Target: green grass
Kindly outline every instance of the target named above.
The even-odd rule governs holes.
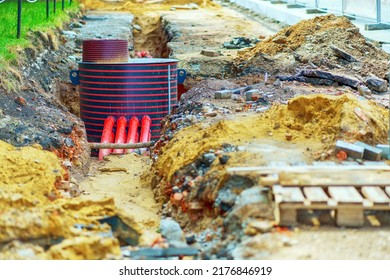
[[[67,11],[77,11],[78,7],[78,2],[74,0],[72,1],[72,5],[69,5],[69,0],[65,0],[65,11],[62,11],[62,0],[57,0],[56,10],[56,14],[53,13],[53,0],[50,0],[50,15],[49,19],[46,19],[46,1],[38,0],[38,2],[30,3],[25,0],[22,0],[22,12],[21,35],[20,39],[16,39],[17,31],[17,0],[6,0],[0,4],[0,68],[8,63],[13,61],[17,58],[16,49],[19,47],[23,48],[29,46],[29,42],[26,35],[30,30],[34,31],[39,30],[44,31],[51,28],[60,27],[65,21],[70,20]]]

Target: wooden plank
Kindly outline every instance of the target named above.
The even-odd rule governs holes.
[[[363,207],[366,209],[372,209],[373,205],[374,207],[374,202],[368,199],[363,199]]]
[[[303,190],[304,193],[307,199],[312,202],[325,202],[329,199],[325,192],[324,192],[323,188],[319,187],[305,187]]]
[[[313,166],[320,167],[338,166],[337,165],[337,163],[336,162],[328,161],[315,161],[314,163],[313,161]]]
[[[374,185],[379,186],[388,184],[390,181],[390,172],[384,171],[367,170],[353,171],[343,171],[341,170],[333,172],[321,171],[302,173],[293,173],[281,172],[279,175],[279,184],[286,186],[321,186],[325,185],[330,186],[361,186]]]
[[[333,208],[337,206],[338,204],[338,203],[334,198],[333,200],[332,198],[328,200],[327,203],[328,206]]]
[[[335,210],[348,207],[349,206],[359,206],[364,208],[365,209],[373,211],[388,211],[390,210],[390,206],[387,204],[374,204],[370,201],[365,199],[362,203],[341,203],[343,202],[338,203],[333,199],[329,199],[327,203],[315,203],[307,204],[305,200],[303,203],[290,203],[286,202],[284,203],[280,203],[282,204],[284,208],[292,209],[311,210]],[[370,205],[367,204],[370,203]],[[279,204],[274,204],[277,205]]]
[[[390,196],[390,186],[386,186],[385,189],[386,194]]]
[[[328,191],[332,198],[333,198],[340,203],[363,203],[363,198],[355,188],[351,186],[347,187],[343,187],[339,186],[338,187],[334,186],[335,187],[330,187],[329,186]]]
[[[319,227],[321,225],[320,221],[318,217],[314,217],[311,219],[313,226]]]
[[[362,193],[366,198],[370,200],[374,203],[380,204],[383,203],[389,203],[390,201],[389,197],[386,194],[380,187],[369,186],[366,186],[362,187]]]
[[[305,165],[291,166],[281,167],[259,166],[237,167],[231,167],[227,168],[227,171],[237,173],[253,172],[262,174],[266,174],[284,172],[304,172],[304,173],[308,172],[313,171],[314,173],[320,171],[332,172],[347,171],[390,171],[390,166],[385,164],[386,165],[369,165],[365,166],[359,165],[349,165],[327,166],[321,166]]]
[[[282,204],[281,206],[280,204],[279,211],[279,218],[277,221],[278,225],[283,226],[291,226],[296,225],[297,221],[297,210],[295,209],[284,209]]]
[[[117,148],[118,149],[129,149],[134,148],[132,149],[141,148],[146,148],[154,146],[155,142],[153,141],[149,141],[151,142],[132,143],[91,143],[93,142],[88,143],[91,149],[113,148],[113,149]]]
[[[381,223],[376,216],[372,215],[367,215],[367,217],[366,217],[369,222],[372,225],[370,226],[376,227],[380,227],[381,225]]]
[[[275,202],[277,205],[283,201],[282,191],[283,187],[279,185],[273,185],[272,187],[272,191],[274,198]]]
[[[279,193],[282,197],[282,202],[283,202],[302,203],[304,200],[305,199],[303,194],[299,187],[291,187],[287,188],[281,188],[279,192]]]
[[[269,163],[269,166],[272,167],[287,168],[285,167],[291,166],[288,162],[284,161],[273,161]]]
[[[354,161],[343,161],[342,160],[341,165],[346,166],[359,166],[360,164],[358,162]]]
[[[261,176],[259,180],[259,184],[263,186],[271,186],[275,185],[279,183],[279,178],[278,174],[269,174],[265,176]]]
[[[345,208],[340,208],[336,210],[336,223],[338,226],[353,227],[360,227],[364,225],[364,215],[363,208],[361,207],[352,207],[354,208],[348,207],[343,207]]]
[[[330,186],[337,185],[351,186],[349,185],[360,186],[374,185],[379,186],[387,185],[390,180],[390,166],[359,166],[348,166],[340,165],[338,166],[287,166],[283,168],[279,167],[235,167],[227,168],[228,173],[233,174],[256,174],[260,175],[275,174],[279,174],[279,184],[286,186],[321,186],[326,185]]]

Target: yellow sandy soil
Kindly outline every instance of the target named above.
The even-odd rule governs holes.
[[[361,140],[369,144],[386,143],[389,126],[388,122],[389,112],[370,101],[361,101],[350,95],[335,96],[323,95],[309,95],[297,97],[289,101],[287,105],[275,105],[263,114],[254,114],[247,116],[237,116],[233,119],[227,120],[221,120],[215,123],[209,124],[202,123],[191,126],[179,131],[163,150],[162,155],[158,158],[156,165],[159,175],[166,179],[170,180],[175,171],[195,160],[198,156],[208,150],[219,147],[224,143],[236,145],[242,145],[246,143],[271,138],[276,141],[291,143],[307,147],[312,147],[313,156],[320,151],[326,151],[334,146],[336,139],[342,139],[349,141]],[[366,117],[367,122],[358,117],[354,112],[359,107]],[[291,135],[291,140],[287,140],[287,135]]]
[[[52,153],[40,150],[39,148],[28,147],[22,148],[16,148],[0,140],[0,186],[4,186],[0,188],[0,210],[4,200],[8,200],[9,196],[14,195],[14,198],[11,197],[12,204],[17,204],[21,199],[29,203],[35,205],[47,200],[47,196],[52,192],[56,181],[61,179],[65,175],[65,171],[62,167],[57,157]],[[39,189],[36,185],[40,185]]]
[[[74,239],[75,237],[94,236],[95,240],[101,240],[102,244],[111,242],[112,246],[102,246],[104,252],[119,255],[119,245],[117,240],[108,241],[98,233],[108,232],[109,228],[105,225],[101,226],[95,218],[115,214],[114,201],[110,198],[91,201],[86,201],[75,198],[71,199],[58,198],[60,194],[57,188],[60,181],[66,179],[67,175],[59,160],[53,153],[34,147],[16,148],[1,141],[0,142],[0,243],[10,242],[14,240],[24,240],[28,242],[34,240],[60,238],[72,238],[65,241],[68,248],[73,246],[75,252],[80,250],[85,253],[77,253],[72,257],[69,252],[65,258],[93,258],[91,254],[86,248],[97,246],[86,239]],[[41,258],[62,258],[59,253],[52,253],[50,248],[48,252],[39,254]],[[94,225],[91,230],[76,229],[75,224]],[[0,259],[4,253],[7,258],[11,258],[5,249],[0,251]],[[94,258],[101,258],[103,253],[99,252]],[[17,255],[12,258],[19,258]]]
[[[108,197],[113,198],[115,202],[117,212],[120,216],[128,225],[141,232],[146,229],[156,230],[159,225],[160,218],[158,213],[162,206],[156,203],[151,185],[149,176],[151,163],[149,158],[144,156],[139,156],[135,154],[129,154],[124,156],[111,156],[105,161],[96,165],[96,172],[81,183],[80,187],[89,194],[82,197],[84,199],[104,199]]]
[[[52,246],[49,252],[49,256],[53,259],[80,260],[86,259],[91,260],[103,259],[108,258],[113,258],[121,254],[118,240],[114,238],[104,238],[97,236],[89,236],[85,237],[75,237],[75,238],[66,240],[57,245]],[[79,244],[78,246],[74,246],[74,244]]]

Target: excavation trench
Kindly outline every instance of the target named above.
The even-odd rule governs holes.
[[[116,213],[122,222],[126,225],[127,229],[131,229],[137,238],[132,240],[136,243],[146,247],[151,246],[152,241],[146,244],[143,236],[154,236],[158,238],[157,232],[160,222],[160,214],[162,205],[154,200],[154,193],[150,182],[151,160],[149,157],[133,153],[120,156],[114,155],[106,157],[104,161],[98,161],[93,156],[89,174],[80,184],[80,189],[83,189],[85,195],[81,196],[81,200],[100,200],[109,197],[115,200]],[[129,27],[132,34],[128,39],[129,41],[130,57],[134,58],[137,52],[147,51],[154,58],[169,58],[169,50],[167,46],[168,38],[165,34],[161,16],[156,13],[146,13],[141,15],[135,15]]]
[[[133,29],[133,37],[134,43],[133,50],[136,52],[144,51],[148,51],[153,57],[158,58],[169,58],[170,51],[167,45],[169,41],[169,39],[164,28],[163,18],[159,15],[154,13],[146,13],[144,14],[135,16],[134,20]]]
[[[66,143],[74,148],[66,150],[72,153],[66,154],[61,150],[55,151],[59,158],[49,152],[45,152],[52,162],[45,157],[39,158],[35,153],[45,154],[38,149],[26,151],[0,144],[0,157],[9,170],[0,180],[0,185],[13,185],[8,180],[15,180],[15,188],[6,187],[6,193],[0,192],[0,209],[3,214],[0,223],[0,258],[14,258],[95,259],[108,258],[113,255],[121,255],[119,246],[126,244],[122,240],[131,238],[130,244],[150,247],[161,235],[157,234],[160,222],[161,204],[155,201],[150,179],[151,159],[146,156],[140,156],[134,153],[121,156],[110,156],[104,161],[99,162],[89,156],[88,150],[83,158],[78,150],[79,146],[87,148],[89,144],[76,142],[79,138],[85,140],[83,123],[73,115],[79,116],[79,89],[66,80],[69,74],[69,69],[77,69],[78,65],[76,59],[81,58],[80,43],[84,39],[91,39],[86,34],[90,33],[99,36],[107,34],[114,38],[123,38],[123,33],[129,33],[131,28],[129,21],[133,18],[131,13],[107,13],[103,28],[101,21],[95,25],[87,20],[85,25],[69,34],[61,48],[66,49],[60,56],[57,51],[55,59],[59,63],[50,71],[61,70],[60,78],[51,80],[50,93],[45,91],[42,95],[50,96],[54,104],[60,106],[67,113],[61,114],[40,104],[36,108],[50,129],[52,121],[57,123],[52,130],[62,134],[71,134]],[[156,16],[151,25],[145,24],[151,28],[137,44],[141,50],[146,48],[156,57],[168,57],[167,42],[161,30],[159,16]],[[31,181],[31,190],[27,195],[20,193],[19,180]],[[25,257],[18,255],[18,249],[30,246],[34,248],[35,255]],[[108,226],[109,222],[118,224],[114,217],[119,217],[122,232],[116,233],[113,227]],[[41,69],[36,75],[37,80],[47,76],[42,70],[46,64],[42,63]],[[46,182],[37,175],[46,172],[42,165],[47,166],[47,173],[43,178],[51,181]],[[112,217],[114,221],[99,223],[102,217]],[[25,103],[20,112],[25,114],[29,107]],[[28,105],[33,105],[35,98],[27,99]],[[11,100],[10,106],[21,106]],[[105,236],[111,232],[117,239]],[[128,35],[128,41],[133,44],[132,36]],[[70,130],[76,123],[78,130]],[[126,23],[128,27],[127,31],[122,28]],[[130,236],[122,236],[125,230]],[[10,220],[16,221],[12,225],[8,224]],[[12,195],[13,203],[8,201]],[[150,237],[145,241],[144,235]],[[50,209],[51,215],[45,210]],[[21,175],[16,174],[16,169]],[[19,208],[23,210],[20,214]]]
[[[29,180],[39,193],[26,189],[26,196],[21,196],[17,180],[0,198],[0,210],[7,210],[0,223],[6,229],[0,232],[12,231],[12,240],[22,240],[33,229],[37,239],[56,236],[65,238],[64,242],[52,246],[48,256],[42,247],[54,244],[31,242],[44,258],[108,258],[113,255],[123,257],[119,247],[130,237],[130,245],[168,247],[158,231],[163,216],[173,217],[181,225],[188,240],[196,241],[215,258],[264,258],[264,251],[272,253],[285,252],[284,258],[292,257],[284,248],[269,248],[275,244],[283,244],[284,236],[270,229],[271,234],[257,234],[258,223],[274,226],[269,197],[258,185],[258,177],[230,176],[226,168],[266,165],[277,159],[290,164],[298,164],[320,159],[339,137],[351,141],[359,140],[373,144],[387,139],[388,124],[382,124],[381,120],[388,112],[346,95],[339,97],[320,96],[298,97],[284,105],[269,107],[258,101],[251,111],[236,100],[216,100],[214,96],[216,90],[239,88],[244,82],[276,97],[267,101],[285,101],[295,93],[287,91],[288,85],[277,87],[258,78],[263,76],[254,75],[253,80],[235,81],[221,79],[236,76],[232,63],[238,52],[224,50],[221,45],[236,36],[269,36],[269,30],[221,7],[188,11],[170,11],[172,0],[166,0],[164,5],[143,5],[130,2],[116,5],[115,10],[123,10],[128,18],[126,27],[112,25],[112,17],[121,16],[116,12],[99,12],[109,19],[95,29],[89,29],[90,33],[109,34],[111,39],[126,33],[133,49],[130,55],[134,56],[138,52],[147,51],[155,58],[175,58],[180,61],[178,67],[187,70],[192,84],[198,83],[184,97],[176,112],[166,120],[165,142],[161,142],[161,154],[157,148],[151,158],[133,153],[120,156],[113,155],[100,162],[88,156],[92,163],[87,175],[76,183],[70,183],[66,172],[59,178],[58,171],[63,169],[57,157],[48,160],[50,153],[37,156],[41,151],[28,152],[4,145],[1,152],[12,162],[25,162],[25,168],[18,168],[22,176],[14,176],[15,170],[8,172],[11,178],[25,178],[31,167],[40,174],[44,162],[49,176],[43,176],[51,181],[44,185],[41,180]],[[79,115],[79,91],[69,83],[62,83],[51,90],[73,114]],[[255,56],[259,59],[246,66],[248,71],[277,68],[262,56]],[[209,57],[200,54],[205,47],[222,53],[217,57]],[[10,237],[5,235],[6,249],[0,251],[10,252],[22,244],[9,244]],[[360,109],[373,122],[363,123],[356,115],[356,109]],[[292,246],[292,256],[303,258],[299,246]],[[52,186],[54,181],[61,187],[59,194],[50,188],[44,189],[41,185]],[[65,199],[69,189],[79,192],[77,198]],[[92,1],[96,8],[107,8],[107,2]],[[298,236],[303,244],[310,244],[311,236],[304,238]],[[115,238],[105,238],[111,229]],[[311,92],[312,88],[299,87],[299,94],[303,89]],[[11,228],[8,222],[13,219],[17,221]],[[112,227],[95,223],[102,220]],[[115,223],[122,233],[114,232]],[[30,208],[20,214],[22,206]],[[92,27],[88,22],[81,30]],[[81,56],[80,49],[73,54]],[[87,37],[82,34],[76,41]],[[69,49],[77,49],[76,43]],[[67,72],[69,67],[60,67]],[[45,111],[44,115],[55,115]],[[118,225],[117,217],[123,225]],[[355,236],[360,232],[350,232]]]
[[[115,155],[107,157],[105,161],[99,162],[93,158],[89,174],[80,184],[80,189],[84,190],[84,195],[80,196],[82,200],[98,200],[110,198],[114,198],[116,209],[116,213],[126,225],[138,234],[138,238],[137,243],[142,246],[148,247],[160,237],[156,232],[160,226],[161,213],[163,213],[163,207],[164,199],[155,198],[156,186],[152,181],[152,176],[153,170],[151,158],[134,154],[129,154],[119,157]],[[158,13],[149,12],[141,15],[135,15],[132,25],[132,31],[133,35],[130,39],[128,43],[134,47],[129,56],[135,56],[138,52],[147,51],[152,56],[156,58],[167,58],[172,57],[172,50],[169,46],[173,39],[177,40],[177,31],[173,30],[172,25],[168,22]],[[202,75],[194,74],[191,78],[203,78]],[[210,60],[205,60],[205,64],[210,64]]]
[[[135,16],[129,29],[132,34],[127,38],[129,42],[129,54],[131,58],[137,58],[137,53],[144,51],[148,52],[153,58],[168,58],[170,55],[170,50],[168,44],[170,40],[169,36],[164,28],[163,18],[157,13],[151,12]],[[69,81],[62,81],[56,81],[53,90],[54,94],[68,110],[76,116],[80,117],[80,98],[78,88]],[[99,14],[96,16],[94,12],[91,16],[86,16],[86,22],[96,21],[96,17],[102,18],[99,22],[109,25],[110,23]],[[75,45],[76,49],[81,49],[82,45],[81,43],[83,38],[76,39]],[[111,39],[123,39],[119,37],[108,37]],[[81,58],[81,53],[79,53],[74,56]],[[88,31],[84,32],[88,35]],[[77,64],[75,64],[75,68],[77,68]]]
[[[131,26],[132,35],[129,39],[129,45],[133,46],[130,56],[136,57],[137,53],[146,51],[156,58],[177,58],[179,62],[179,68],[184,68],[190,77],[190,86],[209,77],[224,78],[234,76],[233,65],[233,59],[236,51],[229,51],[219,57],[210,57],[201,55],[202,49],[210,46],[219,50],[223,43],[231,39],[232,34],[226,34],[226,26],[220,23],[218,11],[212,9],[199,11],[188,11],[191,23],[183,24],[187,19],[182,15],[171,13],[167,15],[161,16],[161,11],[138,12],[130,11],[134,16]],[[163,210],[163,205],[166,201],[167,197],[155,196],[159,191],[156,184],[152,182],[153,167],[151,158],[143,157],[133,154],[129,154],[119,157],[114,155],[101,162],[92,159],[91,169],[88,175],[80,184],[80,188],[85,194],[81,196],[81,200],[97,200],[113,198],[115,202],[116,213],[121,219],[128,226],[139,234],[139,245],[149,247],[157,239],[156,232],[160,226],[161,214],[172,216],[167,209]],[[199,219],[202,212],[195,210],[189,217],[185,212],[173,217],[186,229],[190,222]],[[218,27],[216,33],[203,24],[195,25],[198,21],[199,16],[197,12],[201,13],[213,20]],[[214,219],[219,213],[213,213],[210,205],[209,209],[204,209],[208,216],[198,229],[203,229],[210,224],[210,219]],[[78,114],[74,105],[80,101],[73,97],[71,109],[73,113]],[[251,26],[243,35],[248,36],[256,30],[255,26]],[[235,32],[240,35],[243,29],[239,27],[235,27]],[[232,18],[236,15],[227,14]],[[191,32],[195,32],[193,38]]]

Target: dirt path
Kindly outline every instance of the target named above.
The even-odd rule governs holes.
[[[181,60],[180,66],[188,71],[192,87],[183,97],[176,112],[165,123],[165,142],[159,142],[162,150],[155,149],[151,156],[157,161],[153,167],[151,158],[132,154],[108,157],[104,162],[93,160],[88,175],[79,182],[79,188],[73,183],[57,157],[38,148],[16,148],[0,143],[0,156],[3,166],[0,178],[0,212],[0,259],[102,259],[123,258],[123,245],[108,224],[101,221],[101,217],[120,216],[121,220],[141,234],[138,245],[142,247],[159,246],[163,248],[173,244],[167,241],[179,241],[183,246],[183,236],[188,237],[188,244],[202,249],[200,258],[211,259],[389,259],[389,212],[383,214],[387,223],[366,224],[360,229],[337,228],[331,223],[319,223],[322,213],[307,213],[308,221],[301,221],[297,227],[279,227],[275,224],[272,197],[266,193],[267,179],[253,176],[233,176],[227,168],[238,167],[297,165],[324,160],[335,161],[332,149],[336,140],[361,140],[373,144],[386,142],[388,129],[388,112],[361,97],[356,99],[357,91],[345,86],[329,86],[317,87],[294,82],[278,83],[271,77],[285,65],[296,59],[292,56],[264,57],[260,54],[248,65],[233,65],[238,50],[226,50],[221,46],[235,37],[256,38],[271,35],[277,30],[247,15],[212,3],[205,8],[201,6],[195,10],[171,10],[171,6],[188,0],[166,0],[160,5],[127,1],[111,3],[94,0],[85,0],[87,7],[101,10],[87,12],[83,20],[75,19],[63,34],[66,53],[74,52],[63,66],[57,50],[46,61],[53,63],[52,74],[68,73],[70,62],[76,68],[81,55],[81,40],[95,38],[127,39],[137,51],[148,50],[156,57],[174,57]],[[54,109],[57,100],[50,105],[42,105],[37,92],[26,97],[27,105],[19,99],[3,99],[0,115],[10,115],[0,120],[1,132],[19,131],[21,141],[29,140],[19,117],[27,121],[38,115],[49,130],[42,130],[42,138],[59,133],[72,133],[73,117]],[[78,114],[79,97],[76,89],[68,83],[68,92],[61,87],[53,90],[72,113]],[[174,233],[180,233],[179,240],[170,240],[160,227],[160,219],[166,215],[177,222],[167,222]],[[223,89],[235,89],[245,87],[245,91],[226,100],[215,100],[215,91]],[[47,86],[51,76],[32,71],[25,74]],[[316,43],[304,49],[309,54],[321,58],[320,45]],[[89,162],[89,150],[86,157],[67,165],[74,174],[76,164]],[[200,54],[205,48],[221,53],[214,57]],[[250,87],[255,90],[248,100],[246,94]],[[239,66],[242,73],[251,75],[236,77]],[[375,215],[381,223],[379,215],[367,211],[366,217]],[[306,62],[290,66],[314,66]],[[381,94],[384,103],[389,98]],[[43,63],[42,55],[35,58]],[[167,204],[160,205],[163,198]],[[69,147],[73,140],[68,138]]]
[[[83,39],[124,39],[131,40],[132,37],[131,26],[133,19],[133,15],[127,12],[117,12],[95,11],[90,11],[84,17],[87,23],[85,27],[80,30],[80,34]]]
[[[154,230],[158,228],[160,218],[159,212],[162,206],[155,201],[153,191],[151,187],[149,173],[151,163],[149,157],[140,156],[133,154],[122,156],[111,156],[103,162],[94,161],[92,165],[90,176],[80,184],[80,188],[85,191],[86,195],[82,196],[83,199],[98,199],[110,197],[114,198],[115,204],[120,215],[134,221],[137,228]]]
[[[365,260],[372,260],[389,259],[389,233],[388,229],[369,228],[356,230],[357,229],[343,229],[320,227],[322,228],[306,228],[302,229],[296,228],[295,232],[277,233],[270,233],[256,236],[253,238],[244,238],[242,244],[236,248],[233,254],[236,258],[240,259],[244,258],[259,259],[284,260]]]
[[[169,25],[173,22],[175,26],[180,26],[180,37],[169,43],[170,52],[187,63],[190,58],[199,57],[205,61],[210,61],[210,65],[215,64],[211,58],[200,55],[200,51],[205,48],[213,48],[222,51],[222,44],[236,36],[249,36],[256,34],[267,36],[274,33],[270,28],[262,26],[259,22],[252,21],[241,14],[230,9],[211,6],[207,9],[172,11],[166,11],[162,14],[154,4],[147,12],[137,6],[122,8],[118,11],[93,10],[86,13],[85,18],[86,24],[79,29],[73,29],[77,34],[77,40],[96,38],[127,39],[130,46],[134,44],[135,50],[148,50],[154,55],[162,55],[166,51],[163,45],[168,42],[163,41],[164,33],[162,22]],[[135,222],[133,226],[138,228],[155,230],[159,225],[161,205],[155,201],[148,175],[151,165],[148,158],[139,157],[133,154],[121,157],[113,156],[103,162],[93,162],[91,167],[90,176],[80,183],[80,188],[89,195],[82,195],[82,199],[90,199],[112,197],[120,214]],[[134,24],[140,25],[141,31],[134,29]],[[103,6],[98,8],[110,10],[112,7]],[[226,60],[231,60],[232,56],[224,56]],[[213,71],[219,72],[220,66]],[[235,55],[236,51],[227,51]],[[211,69],[203,69],[208,72]]]
[[[150,169],[150,158],[138,156],[135,153],[123,156],[112,156],[103,162],[93,161],[90,170],[88,177],[80,183],[80,188],[87,194],[80,197],[85,200],[107,198],[113,198],[119,215],[131,226],[142,231],[146,229],[156,230],[159,224],[159,217],[158,213],[161,207],[154,199],[154,195],[151,186],[150,181],[147,175]],[[132,23],[134,18],[133,14],[128,12],[110,11],[88,11],[84,17],[86,24],[74,30],[77,34],[76,38],[73,42],[77,45],[85,39],[124,39],[129,41],[129,46],[133,45]]]

